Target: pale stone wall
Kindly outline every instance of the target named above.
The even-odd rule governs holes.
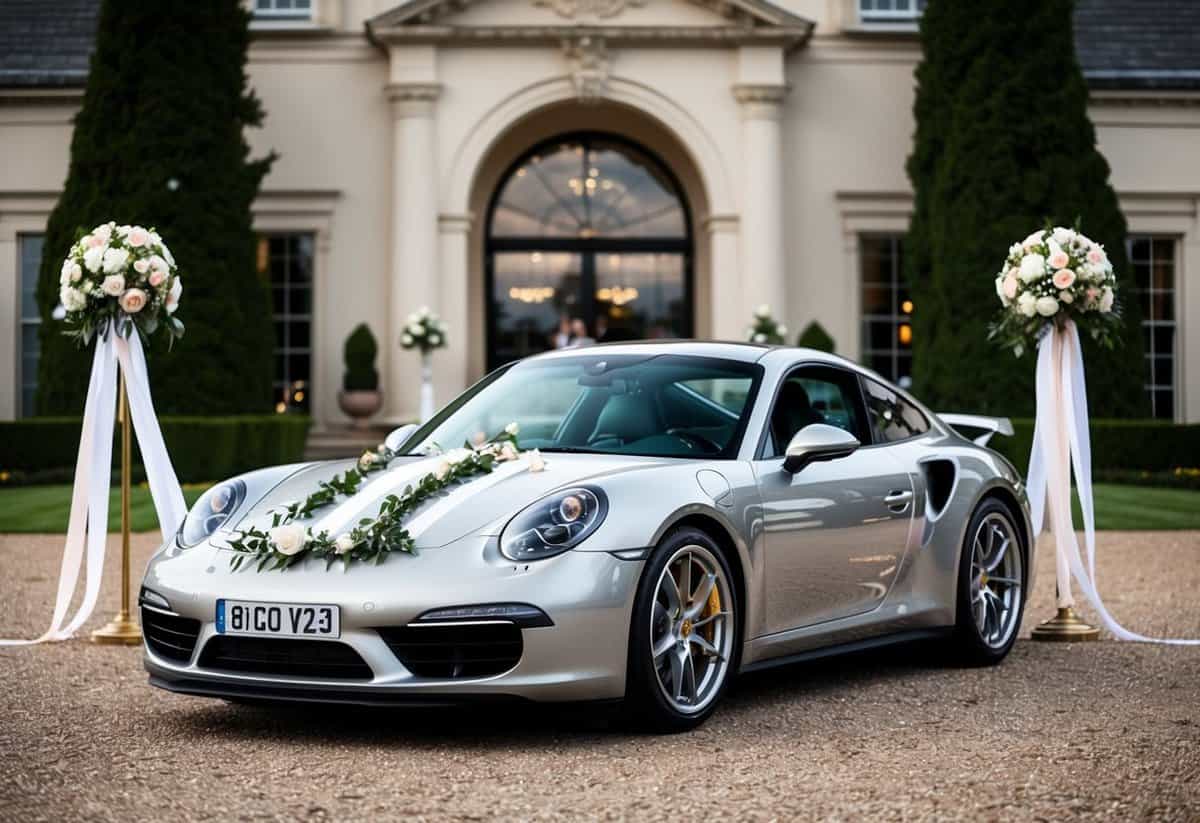
[[[920,51],[912,34],[872,36],[843,32],[856,26],[852,0],[790,0],[784,7],[817,23],[810,42],[793,50],[721,43],[610,45],[597,103],[580,103],[570,60],[556,40],[515,45],[371,43],[364,34],[364,21],[393,7],[387,0],[319,0],[315,28],[302,34],[261,31],[252,47],[249,74],[268,112],[264,128],[249,134],[256,153],[274,149],[280,156],[254,209],[259,229],[311,231],[317,236],[313,414],[321,424],[340,422],[341,343],[355,324],[366,321],[379,338],[389,417],[409,417],[416,409],[417,357],[397,349],[398,320],[421,301],[432,304],[452,323],[452,347],[435,355],[441,401],[481,375],[484,361],[482,247],[486,203],[503,167],[539,139],[570,129],[603,128],[623,133],[661,154],[679,177],[690,203],[696,241],[696,330],[703,336],[739,337],[752,306],[770,300],[794,333],[817,318],[850,358],[859,353],[858,233],[904,231],[912,199],[903,165],[911,147],[913,75]],[[1197,96],[1106,94],[1094,98],[1091,111],[1132,231],[1177,236],[1178,418],[1200,421],[1200,115]],[[0,331],[0,419],[17,414],[17,236],[42,229],[66,172],[71,125],[79,93],[0,93]],[[703,4],[649,0],[602,21],[607,25],[704,28],[729,23]],[[570,24],[550,7],[519,0],[494,0],[457,11],[453,23],[464,26],[550,26]]]

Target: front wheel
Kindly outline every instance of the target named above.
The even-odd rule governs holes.
[[[960,562],[954,652],[959,662],[969,665],[990,665],[998,663],[1007,655],[1015,641],[1023,613],[1026,575],[1025,566],[1026,553],[1020,537],[1020,532],[1009,509],[997,499],[986,499],[976,510],[970,521]]]
[[[714,711],[737,662],[740,611],[728,563],[711,537],[696,528],[683,528],[670,533],[656,549],[639,582],[630,629],[626,699],[640,726],[659,732],[684,732],[701,724]]]

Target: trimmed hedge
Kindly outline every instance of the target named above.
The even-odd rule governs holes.
[[[1200,468],[1200,424],[1175,424],[1168,421],[1099,419],[1090,421],[1091,447],[1093,472],[1132,471],[1164,472],[1177,468]],[[1014,436],[993,435],[988,446],[1005,455],[1023,474],[1027,471],[1035,421],[1031,419],[1013,419]]]
[[[261,467],[302,460],[311,419],[304,417],[283,415],[245,415],[221,417],[165,416],[158,421],[180,482],[213,481]],[[79,417],[34,417],[0,423],[0,470],[25,472],[52,469],[73,469],[77,457],[81,425]],[[119,466],[119,436],[114,432],[113,466]],[[141,466],[135,438],[134,464]]]

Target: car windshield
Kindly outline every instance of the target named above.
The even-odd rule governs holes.
[[[410,440],[412,453],[449,449],[500,433],[511,421],[520,425],[520,447],[550,451],[676,457],[726,458],[735,456],[762,372],[758,365],[715,358],[672,355],[608,355],[594,353],[564,358],[538,359],[519,363],[484,380],[436,416]]]

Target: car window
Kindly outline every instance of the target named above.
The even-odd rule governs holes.
[[[793,436],[803,427],[812,423],[821,423],[843,429],[865,442],[865,422],[856,375],[840,369],[825,367],[804,367],[790,374],[780,386],[771,415],[766,457],[781,457]]]
[[[929,429],[929,424],[922,412],[891,389],[873,380],[864,379],[868,411],[871,422],[874,441],[878,443],[889,443],[901,441],[926,433]]]

